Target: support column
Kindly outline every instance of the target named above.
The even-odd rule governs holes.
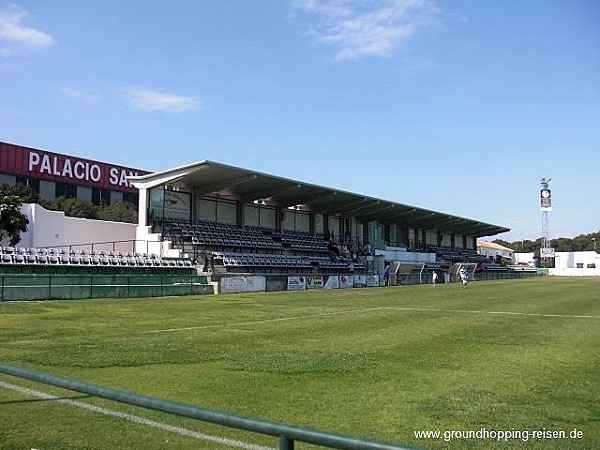
[[[147,198],[148,188],[139,188],[138,212],[138,226],[148,226],[147,213],[147,209],[148,203]]]

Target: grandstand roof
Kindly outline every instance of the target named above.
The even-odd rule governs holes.
[[[267,204],[285,208],[298,205],[302,205],[317,213],[351,216],[362,222],[377,221],[386,224],[400,224],[409,227],[436,229],[440,232],[450,232],[478,237],[489,236],[509,231],[508,228],[448,214],[332,188],[289,179],[206,160],[146,175],[128,177],[129,181],[139,189],[147,189],[163,184],[186,191],[192,192],[196,196],[220,194],[229,197],[233,197],[244,203],[250,203],[256,200],[262,200]]]
[[[510,248],[501,245],[493,242],[489,242],[484,240],[477,240],[477,246],[481,248],[487,248],[487,249],[503,251],[510,252],[514,252],[514,250]]]

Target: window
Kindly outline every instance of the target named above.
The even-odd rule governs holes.
[[[56,183],[55,188],[55,197],[59,197],[63,196],[67,198],[77,198],[77,186],[71,184],[63,183]]]
[[[105,189],[93,188],[92,191],[92,203],[95,205],[109,205],[110,203],[111,198],[110,194],[110,190]]]
[[[134,193],[130,193],[124,192],[123,195],[123,202],[128,202],[133,204],[137,206],[139,201],[139,195]]]
[[[16,182],[17,184],[21,184],[30,188],[34,190],[39,194],[40,183],[39,179],[28,177],[16,176]]]

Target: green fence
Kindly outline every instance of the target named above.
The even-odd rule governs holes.
[[[215,424],[231,428],[273,436],[279,439],[279,450],[293,450],[295,441],[310,443],[318,446],[346,450],[415,450],[415,448],[364,439],[269,421],[257,419],[195,406],[113,389],[15,366],[6,364],[0,364],[0,373],[19,377],[110,400]]]
[[[213,294],[213,287],[207,283],[206,277],[189,274],[169,275],[96,275],[38,274],[6,274],[0,276],[0,301],[67,299],[131,298],[136,297],[152,297]]]
[[[497,272],[476,272],[474,275],[474,281],[485,281],[502,280],[506,280],[528,278],[543,276],[548,275],[547,271],[542,270],[538,270],[528,271],[519,271]]]

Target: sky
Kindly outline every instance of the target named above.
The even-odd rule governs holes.
[[[507,240],[536,239],[542,234],[539,192],[541,177],[551,177],[553,211],[548,214],[549,238],[568,237],[600,231],[600,3],[596,0],[436,0],[173,0],[169,2],[150,0],[41,0],[0,2],[0,141],[156,172],[205,159],[274,175],[464,217],[509,228],[511,232],[486,238]]]

